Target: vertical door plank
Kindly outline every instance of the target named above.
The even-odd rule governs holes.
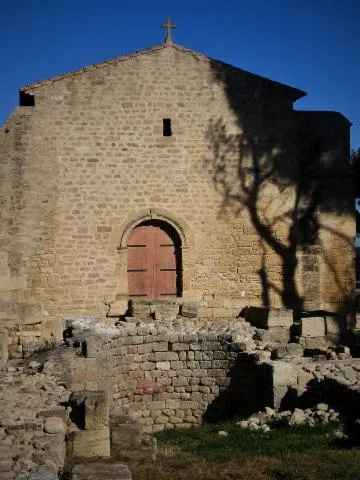
[[[169,296],[176,296],[177,292],[176,283],[176,255],[174,242],[167,232],[157,227],[155,237],[155,253],[156,257],[155,262],[155,293],[157,298]]]
[[[151,298],[151,281],[153,268],[152,263],[151,241],[150,237],[151,233],[146,226],[138,226],[131,233],[128,240],[128,286],[129,296],[143,298]]]

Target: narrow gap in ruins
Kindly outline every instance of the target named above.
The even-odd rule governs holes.
[[[69,416],[70,420],[81,430],[85,430],[85,407],[84,402],[81,402],[80,404],[75,407],[76,406],[73,406]]]
[[[164,118],[163,121],[163,136],[172,136],[171,121],[172,120],[168,118]]]

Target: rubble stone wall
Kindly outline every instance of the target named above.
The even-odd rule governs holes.
[[[84,332],[80,336],[86,358],[79,358],[75,375],[76,380],[75,384],[78,389],[103,389],[108,392],[111,403],[111,411],[115,414],[127,414],[143,426],[144,432],[154,432],[179,426],[188,426],[201,423],[204,417],[213,418],[223,418],[241,412],[245,414],[263,406],[271,395],[270,371],[267,366],[260,366],[250,351],[257,348],[252,338],[255,329],[241,320],[227,325],[214,327],[202,322],[195,326],[193,321],[188,327],[179,323],[171,325],[146,325],[126,324],[117,328],[109,329],[107,334],[96,335]]]
[[[271,362],[273,371],[274,403],[274,408],[284,408],[293,407],[297,404],[308,404],[308,402],[326,401],[334,406],[337,410],[341,412],[345,409],[350,410],[355,399],[360,400],[360,359],[337,360],[317,361],[310,357],[300,358]],[[343,413],[349,414],[349,411]]]
[[[124,323],[116,328],[80,330],[75,334],[82,345],[83,357],[78,358],[73,375],[73,389],[84,390],[105,390],[109,397],[112,415],[127,415],[141,425],[144,432],[149,433],[172,428],[200,424],[204,419],[221,420],[235,416],[245,417],[266,407],[281,409],[291,409],[298,405],[322,401],[332,404],[340,413],[344,404],[355,405],[360,393],[360,359],[351,359],[319,361],[312,357],[303,357],[303,348],[297,344],[290,344],[274,349],[274,343],[266,341],[257,341],[257,330],[244,321],[238,320],[216,328],[208,322],[192,321],[152,324]],[[342,399],[344,395],[350,399],[343,403]],[[287,350],[280,356],[280,349]]]

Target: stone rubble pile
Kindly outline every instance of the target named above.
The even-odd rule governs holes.
[[[335,381],[342,385],[349,387],[357,391],[360,391],[360,359],[349,359],[346,361],[341,361],[337,360],[333,361],[325,361],[317,363],[315,362],[310,362],[302,365],[302,369],[307,379],[315,379],[320,382],[325,379],[330,379]]]
[[[273,427],[280,426],[296,426],[303,425],[312,426],[336,422],[340,422],[339,413],[332,409],[325,403],[318,403],[315,407],[305,409],[295,408],[294,411],[276,411],[271,408],[266,407],[264,411],[254,414],[248,419],[237,422],[237,425],[242,428],[252,430],[250,431],[269,432]]]
[[[26,364],[15,361],[8,363],[0,374],[0,480],[54,480],[58,478],[57,472],[63,468],[65,459],[65,439],[67,415],[65,407],[60,404],[67,401],[70,393],[63,386],[58,384],[53,375],[39,372],[40,363],[33,361]]]
[[[351,358],[346,346],[331,350],[324,356],[304,357],[304,347],[295,343],[282,344],[271,339],[261,339],[261,331],[243,319],[232,320],[216,325],[209,321],[183,317],[168,320],[159,313],[156,319],[139,314],[111,326],[103,324],[93,318],[79,318],[68,322],[69,335],[62,346],[24,361],[14,360],[4,365],[0,375],[0,480],[55,480],[64,466],[66,450],[65,435],[72,435],[74,448],[79,458],[91,450],[106,457],[110,453],[109,424],[102,420],[109,417],[112,436],[112,450],[120,452],[125,441],[132,449],[140,446],[148,456],[154,448],[142,448],[143,435],[170,428],[190,426],[201,423],[205,414],[221,412],[224,407],[248,404],[252,408],[248,413],[272,404],[265,395],[268,390],[282,398],[291,390],[303,393],[324,381],[330,380],[344,392],[357,393],[349,398],[356,406],[360,387],[360,360]],[[313,425],[339,421],[339,413],[320,402],[316,407],[282,412],[268,408],[238,423],[239,427],[260,432],[267,432],[276,425]],[[85,399],[78,402],[92,420],[97,411],[100,419],[93,428],[83,428],[69,422],[69,413],[65,405],[71,405],[70,389]],[[110,401],[103,415],[98,399],[100,392]],[[104,438],[104,449],[100,449],[100,432]],[[79,466],[74,478],[82,478]],[[106,467],[98,466],[99,471]]]

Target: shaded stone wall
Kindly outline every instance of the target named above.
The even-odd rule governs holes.
[[[302,232],[303,236],[300,265],[305,300],[304,307],[307,310],[323,309],[331,311],[346,312],[350,310],[354,300],[355,258],[355,211],[354,207],[355,191],[355,179],[350,169],[349,122],[338,112],[305,112],[297,111],[296,115],[298,119],[301,148],[307,181],[309,188],[317,192],[317,204],[312,230],[319,229],[316,236],[310,229]],[[337,301],[341,298],[342,302]]]

